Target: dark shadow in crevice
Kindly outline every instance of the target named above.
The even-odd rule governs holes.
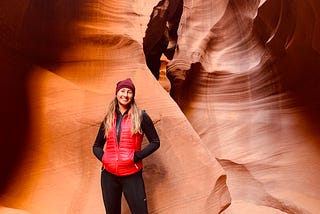
[[[143,40],[143,50],[145,55],[146,63],[148,67],[154,76],[158,81],[159,77],[159,72],[161,64],[160,59],[163,53],[170,61],[173,57],[174,53],[177,48],[177,42],[178,38],[177,31],[179,26],[180,20],[183,10],[183,0],[161,0],[153,9],[150,18]]]

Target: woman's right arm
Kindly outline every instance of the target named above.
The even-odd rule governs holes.
[[[98,133],[96,137],[96,139],[93,145],[93,152],[96,157],[101,161],[102,161],[102,159],[104,152],[103,148],[106,141],[105,132],[104,123],[102,122],[99,129]]]

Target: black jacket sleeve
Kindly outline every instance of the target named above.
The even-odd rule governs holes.
[[[93,145],[93,152],[96,157],[101,161],[102,161],[102,156],[103,158],[104,151],[103,149],[106,141],[105,132],[104,123],[102,122],[99,129],[98,133],[96,137],[96,139]]]
[[[142,151],[136,152],[135,151],[134,158],[134,162],[138,162],[142,160],[144,158],[148,156],[157,150],[160,146],[160,140],[156,130],[152,121],[148,114],[144,111],[142,111],[142,121],[141,126],[142,130],[146,136],[149,142],[150,143],[141,150]]]

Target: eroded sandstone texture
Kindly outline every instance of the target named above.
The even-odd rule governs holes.
[[[0,213],[30,213],[34,214],[81,213],[104,213],[99,184],[100,164],[93,156],[91,148],[108,102],[113,98],[115,83],[120,79],[132,77],[137,89],[137,101],[152,117],[161,139],[161,148],[145,161],[144,175],[146,184],[150,213],[222,213],[226,214],[257,213],[320,213],[320,192],[319,104],[320,32],[319,23],[320,3],[316,0],[192,0],[184,0],[182,13],[176,37],[174,56],[167,66],[167,75],[171,82],[169,94],[154,77],[147,66],[143,48],[143,40],[154,6],[158,5],[159,0],[111,0],[107,1],[97,0],[5,0],[0,2],[0,65],[2,76],[0,80],[0,109],[2,122],[0,136]],[[123,213],[130,213],[124,202]]]
[[[318,1],[206,1],[185,1],[185,9],[182,17],[178,44],[180,48],[168,66],[168,75],[172,81],[171,94],[180,106],[205,145],[226,171],[228,187],[231,193],[232,204],[224,213],[316,213],[320,212],[319,199],[319,136],[318,132],[319,112],[319,86],[320,50],[319,11],[320,5]]]

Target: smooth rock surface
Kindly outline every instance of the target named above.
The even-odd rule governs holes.
[[[127,1],[69,1],[62,0],[51,2],[36,1],[2,2],[3,17],[2,26],[8,29],[1,37],[1,67],[5,75],[1,82],[1,100],[5,102],[0,111],[5,113],[2,127],[1,180],[0,212],[5,214],[9,210],[25,211],[32,214],[83,213],[104,213],[100,185],[100,169],[101,165],[92,152],[92,146],[107,106],[114,96],[116,82],[130,76],[136,85],[137,94],[136,99],[141,108],[146,110],[153,119],[161,140],[161,148],[154,154],[145,160],[144,175],[150,213],[218,213],[229,205],[231,200],[226,184],[226,177],[223,168],[209,152],[180,109],[167,92],[153,77],[145,64],[142,48],[142,40],[150,12],[156,1],[135,2]],[[123,213],[130,213],[124,202]]]
[[[100,187],[100,164],[92,153],[92,145],[109,101],[113,98],[116,82],[130,76],[136,85],[138,103],[153,119],[161,140],[161,148],[145,160],[144,174],[150,213],[203,213],[246,214],[250,213],[273,214],[283,213],[316,214],[320,212],[320,184],[319,109],[320,29],[319,25],[320,5],[319,0],[248,0],[184,0],[184,8],[178,31],[178,47],[165,72],[162,64],[159,81],[155,80],[145,63],[142,43],[151,11],[158,0],[119,1],[85,0],[5,0],[0,2],[0,66],[3,75],[0,81],[0,92],[2,121],[0,136],[0,213],[30,213],[34,214],[81,213],[104,213]],[[123,213],[130,213],[124,202]],[[171,82],[163,76],[166,72]]]
[[[319,1],[268,1],[185,1],[186,9],[182,17],[178,44],[180,48],[168,66],[168,74],[172,82],[171,93],[212,155],[217,158],[227,173],[227,182],[232,200],[231,206],[222,213],[320,213],[320,187],[319,178],[320,162],[319,137],[319,79],[320,60],[319,31]]]

